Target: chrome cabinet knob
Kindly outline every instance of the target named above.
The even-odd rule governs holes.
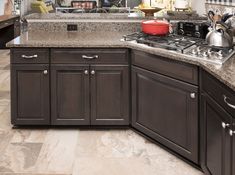
[[[91,73],[93,76],[95,74],[95,70],[92,70]]]
[[[85,69],[84,74],[88,75],[88,73],[89,73],[87,69],[86,71]]]
[[[44,70],[43,73],[45,75],[49,74],[48,73],[48,70]]]
[[[235,135],[235,131],[234,131],[230,129],[229,132],[230,136],[233,136],[234,133]]]
[[[225,128],[230,126],[230,124],[223,122],[221,124],[224,129],[225,129]]]
[[[196,98],[196,93],[190,93],[190,97],[193,99]]]

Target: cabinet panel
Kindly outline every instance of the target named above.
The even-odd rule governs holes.
[[[202,105],[201,107],[202,111],[201,120],[201,138],[202,150],[201,148],[202,153],[201,158],[202,156],[202,167],[207,174],[218,175],[231,175],[231,137],[228,132],[232,121],[232,117],[207,95],[203,95],[201,99],[202,99]]]
[[[198,108],[197,87],[148,71],[133,66],[132,71],[132,116],[133,114],[132,125],[149,136],[162,143],[166,146],[170,148],[198,164]],[[193,94],[193,99],[189,96]]]
[[[97,66],[91,66],[91,123],[93,125],[129,125],[129,71],[128,66],[116,66],[112,65],[106,66],[101,66],[95,65]],[[92,74],[92,71],[94,71],[94,74]]]
[[[51,62],[54,63],[63,63],[68,64],[70,63],[85,64],[128,64],[128,50],[126,49],[92,49],[86,48],[88,49],[52,49],[51,52]]]
[[[49,50],[47,49],[38,49],[20,48],[14,48],[12,49],[11,50],[11,63],[19,64],[17,63],[24,64],[28,64],[37,63],[44,64],[49,63]]]
[[[18,125],[22,125],[33,124],[31,125],[50,124],[49,94],[49,77],[48,73],[49,65],[43,65],[37,64],[39,65],[11,65],[11,90],[12,94],[11,97],[12,109],[11,107],[12,113],[12,124]],[[48,72],[44,72],[44,70],[47,71]]]
[[[52,120],[52,124],[57,125],[90,125],[90,111],[89,106],[90,108],[89,95],[89,75],[84,73],[89,71],[89,66],[73,65],[63,66],[65,65],[52,65],[51,68],[51,106]]]
[[[132,64],[145,69],[172,77],[176,79],[180,80],[197,85],[198,85],[198,67],[193,65],[188,64],[177,61],[171,60],[171,59],[158,56],[139,51],[132,51]]]
[[[208,73],[204,71],[202,71],[202,74],[201,83],[203,91],[204,91],[208,94],[221,106],[227,111],[235,118],[235,110],[231,105],[235,106],[235,93],[231,89],[227,87],[216,79],[211,75]]]

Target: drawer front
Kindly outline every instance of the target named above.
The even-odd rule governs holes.
[[[103,64],[108,64],[112,63],[117,64],[127,64],[128,62],[128,50],[126,49],[52,49],[51,52],[51,63],[69,63],[67,64],[74,63],[84,64],[88,63]]]
[[[202,71],[202,78],[201,82],[202,86],[202,90],[208,94],[219,104],[226,110],[235,118],[235,93],[231,89],[227,87],[218,80],[208,73],[204,71]]]
[[[132,64],[164,75],[180,80],[193,84],[198,85],[198,67],[193,65],[178,62],[174,60],[172,60],[158,56],[138,51],[132,51]]]
[[[36,63],[49,63],[49,50],[47,49],[12,49],[11,52],[11,63],[25,63],[23,64],[31,63],[29,64]]]

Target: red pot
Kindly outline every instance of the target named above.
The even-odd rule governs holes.
[[[142,32],[147,33],[145,34],[156,35],[167,35],[169,32],[169,23],[165,21],[159,20],[150,20],[146,21],[143,21],[142,24]]]

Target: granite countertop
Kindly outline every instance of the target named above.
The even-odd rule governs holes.
[[[116,48],[114,47],[123,48],[129,48],[147,52],[153,54],[188,63],[200,66],[210,73],[233,90],[235,91],[235,55],[224,64],[222,66],[210,64],[200,60],[195,59],[189,56],[179,53],[159,48],[154,48],[144,45],[133,42],[129,42],[121,41],[122,36],[129,33],[125,32],[99,32],[101,31],[93,32],[34,32],[30,31],[25,33],[13,40],[6,44],[8,45],[6,46],[15,48],[20,47],[32,47],[59,48],[61,47],[76,48],[80,47],[85,48]]]
[[[20,16],[14,15],[4,15],[0,16],[0,22],[1,22],[12,19],[19,17]]]

